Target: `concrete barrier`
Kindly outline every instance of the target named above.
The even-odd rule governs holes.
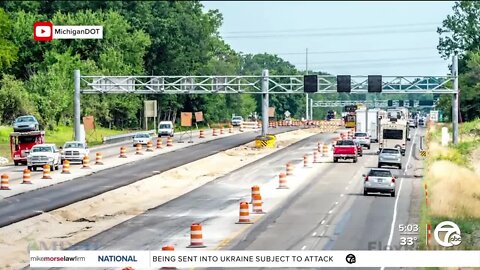
[[[131,140],[133,136],[137,133],[142,132],[146,132],[144,131],[139,130],[139,131],[131,133],[121,134],[116,135],[108,136],[103,137],[103,144],[108,144],[113,143],[126,141]],[[147,131],[150,135],[154,135],[155,134],[155,130],[149,130],[151,131]]]

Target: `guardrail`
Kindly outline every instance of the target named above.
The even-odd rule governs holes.
[[[140,131],[140,130],[137,132],[122,134],[115,135],[109,136],[104,136],[103,139],[103,144],[107,144],[131,140],[134,135],[139,132],[146,132],[144,131]],[[151,135],[153,135],[155,134],[155,130],[151,130],[149,131],[145,131],[147,132]]]

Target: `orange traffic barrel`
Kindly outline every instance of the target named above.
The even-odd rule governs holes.
[[[162,247],[162,251],[174,251],[175,249],[173,245],[167,245]]]
[[[104,165],[103,160],[103,156],[101,152],[96,152],[95,157],[95,165]]]
[[[427,239],[426,243],[428,247],[429,246],[430,238],[431,240],[432,231],[431,224],[427,224]]]
[[[288,189],[286,175],[284,172],[281,172],[279,175],[279,185],[277,189]]]
[[[289,161],[286,165],[286,175],[288,176],[293,175],[293,164],[290,162]]]
[[[136,153],[134,154],[139,155],[143,155],[142,151],[141,153],[142,147],[142,145],[140,144],[136,144]]]
[[[70,171],[70,161],[68,160],[63,160],[62,170],[62,174],[68,174],[72,173]]]
[[[313,163],[317,163],[321,162],[319,160],[319,152],[315,151],[313,153],[313,159],[314,157]]]
[[[161,149],[163,147],[162,144],[162,139],[160,138],[158,138],[156,142],[156,145],[157,149]]]
[[[233,133],[233,129],[231,125],[229,128],[229,133]]]
[[[168,137],[167,140],[167,147],[169,147],[173,146],[173,138],[172,137]]]
[[[147,143],[147,147],[146,151],[148,152],[152,152],[154,151],[153,147],[153,143],[152,141],[148,141]]]
[[[201,248],[206,247],[203,243],[203,239],[202,228],[201,224],[196,223],[192,223],[194,224],[191,224],[191,232],[190,234],[191,238],[191,242],[189,246],[186,247],[190,248]]]
[[[235,223],[238,224],[252,224],[251,220],[250,219],[249,206],[248,202],[240,202],[240,206],[239,221]]]
[[[309,158],[307,154],[305,154],[303,158],[304,167],[309,167]]]
[[[255,185],[251,187],[251,203],[253,203],[253,197],[256,195],[260,195],[260,187],[257,185]]]
[[[212,130],[212,136],[217,136],[216,130],[214,127]]]
[[[22,184],[32,184],[31,179],[31,171],[27,168],[23,170],[23,179]]]
[[[199,138],[205,138],[204,130],[202,128],[199,132]]]
[[[90,159],[88,155],[85,155],[83,158],[82,165],[83,163],[82,169],[88,169],[92,168],[90,166]]]
[[[9,183],[9,176],[6,174],[2,174],[1,177],[0,190],[10,190]]]
[[[220,134],[224,134],[224,128],[222,125],[220,128]]]
[[[43,175],[42,179],[52,179],[51,175],[50,174],[50,165],[46,164],[43,167]]]
[[[253,204],[252,213],[253,214],[265,214],[265,213],[262,208],[263,202],[262,203],[262,198],[260,194],[255,194],[253,197],[253,201],[252,206]]]
[[[317,151],[320,153],[322,153],[323,147],[323,143],[319,142],[318,141],[317,147]]]
[[[328,144],[324,144],[323,147],[323,157],[327,157],[329,155],[329,151],[330,145]]]
[[[174,251],[175,249],[173,245],[166,245],[162,247],[162,251]],[[176,269],[176,267],[162,267],[162,269]]]
[[[119,157],[122,158],[127,158],[126,151],[127,153],[126,147],[122,146],[121,148],[120,146],[120,153]]]

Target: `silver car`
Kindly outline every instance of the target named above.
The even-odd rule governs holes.
[[[402,169],[402,156],[401,152],[399,148],[384,148],[380,150],[378,157],[378,168],[380,168],[383,166],[394,166],[399,168],[397,169]]]
[[[233,126],[238,126],[242,125],[243,121],[243,117],[241,116],[233,116],[231,120],[232,127]]]
[[[32,115],[27,115],[23,116],[17,117],[13,124],[14,133],[15,132],[20,132],[35,131],[39,130],[39,124],[36,118]]]
[[[149,143],[147,142],[152,142],[153,145],[153,141],[152,138],[150,134],[145,132],[146,133],[137,133],[133,138],[133,146],[134,148],[137,144],[146,145]]]
[[[370,149],[371,145],[371,141],[369,136],[367,133],[361,132],[356,132],[354,135],[353,139],[358,142],[361,146],[367,147],[367,149]]]
[[[390,170],[386,169],[371,169],[367,175],[363,175],[364,179],[364,195],[368,195],[369,192],[373,192],[388,193],[393,197],[395,197],[396,179],[392,174]]]

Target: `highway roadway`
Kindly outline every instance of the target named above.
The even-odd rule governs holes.
[[[407,146],[407,151],[402,163],[404,170],[392,169],[397,178],[397,197],[381,194],[363,195],[363,174],[377,165],[376,144],[372,145],[372,150],[364,150],[364,156],[356,163],[347,162],[321,164],[322,168],[313,169],[313,173],[277,205],[260,218],[255,219],[255,223],[244,227],[230,239],[217,239],[213,230],[232,225],[218,222],[234,207],[238,208],[238,202],[249,198],[248,189],[254,184],[266,184],[288,160],[299,164],[305,151],[310,151],[317,141],[328,142],[337,135],[326,133],[313,136],[289,146],[175,199],[100,233],[73,246],[69,249],[130,250],[159,250],[164,245],[173,243],[181,249],[188,239],[189,225],[195,221],[215,228],[206,229],[210,239],[208,249],[255,250],[354,250],[387,249],[415,248],[400,245],[399,225],[418,224],[421,193],[421,178],[414,177],[415,171],[423,165],[414,155],[416,145],[418,146],[420,136],[424,134],[424,129],[420,128],[412,130],[414,136]],[[228,216],[226,220],[231,222],[232,217]],[[213,246],[213,242],[222,244]],[[217,225],[210,224],[216,220]]]
[[[402,170],[392,168],[392,172],[398,176],[397,185],[397,197],[372,193],[368,196],[363,196],[363,179],[362,174],[367,173],[370,168],[376,167],[378,156],[374,154],[378,148],[377,144],[370,150],[364,150],[365,155],[361,158],[357,164],[348,163],[341,163],[335,164],[326,170],[318,182],[313,179],[276,210],[231,243],[226,249],[239,250],[357,250],[414,249],[416,245],[403,247],[400,243],[400,237],[419,237],[415,235],[400,235],[398,228],[400,224],[418,224],[421,194],[421,178],[414,177],[415,170],[423,164],[413,156],[414,150],[414,142],[418,146],[420,136],[426,131],[422,128],[412,130],[415,134],[412,141],[408,144]]]
[[[306,151],[311,152],[318,141],[329,142],[338,134],[322,133],[304,139],[234,171],[190,192],[109,229],[79,243],[69,249],[136,250],[159,250],[163,245],[185,240],[184,232],[189,230],[190,223],[199,222],[205,225],[204,230],[210,240],[207,240],[209,245],[213,245],[211,239],[215,237],[216,226],[223,226],[223,222],[215,222],[217,225],[208,225],[209,221],[215,221],[226,216],[232,207],[235,216],[231,217],[227,216],[230,225],[238,229],[243,226],[234,224],[234,220],[238,218],[238,203],[250,197],[250,187],[255,184],[262,185],[272,181],[272,177],[278,176],[278,171],[284,169],[287,162],[291,160],[294,164],[301,165],[303,156]],[[279,190],[281,194],[289,190]],[[278,181],[272,184],[278,185]]]
[[[124,141],[110,144],[101,145],[90,147],[89,157],[92,164],[95,160],[96,152],[101,152],[104,160],[118,157],[121,146],[126,146],[128,155],[135,153],[135,148],[132,144],[132,138]],[[26,165],[21,165],[17,166],[9,165],[10,166],[0,167],[0,174],[7,173],[9,176],[10,183],[13,184],[22,182],[23,171],[26,167]],[[178,144],[181,139],[186,145],[190,138],[190,134],[188,133],[182,136],[183,132],[178,132],[173,138],[173,142]],[[206,139],[198,139],[198,131],[192,131],[192,141],[195,143]],[[78,162],[72,163],[71,164],[71,170],[79,169],[82,165]],[[38,168],[37,172],[32,172],[32,179],[36,176],[41,176],[43,170]],[[212,132],[211,128],[204,131],[206,137],[211,137]],[[162,136],[163,146],[165,147],[167,138]],[[239,133],[238,127],[233,129],[235,134]],[[156,137],[153,137],[154,141],[154,147],[156,147]],[[224,134],[228,134],[228,129],[224,129]],[[217,128],[218,138],[224,135],[219,135],[219,131]],[[143,150],[147,147],[146,146],[142,146]],[[244,130],[248,132],[252,130]]]
[[[8,225],[33,216],[65,206],[78,201],[83,200],[154,175],[162,172],[197,160],[214,154],[252,141],[259,134],[252,132],[246,132],[234,136],[230,136],[194,145],[169,152],[144,160],[134,162],[121,166],[100,171],[94,174],[81,177],[65,182],[39,189],[27,192],[0,200],[0,227]],[[295,129],[297,127],[279,127],[269,131],[275,134]]]

